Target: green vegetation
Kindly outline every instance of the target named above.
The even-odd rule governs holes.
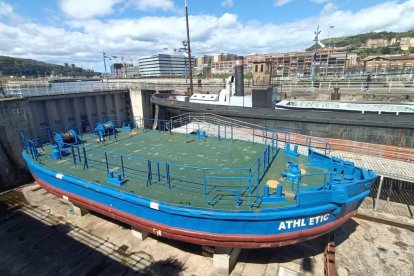
[[[66,62],[64,66],[37,61],[29,59],[24,59],[5,56],[0,56],[0,76],[35,77],[39,77],[50,76],[51,74],[58,75],[74,77],[82,77],[80,76],[90,77],[100,75],[100,73],[97,73],[92,70],[77,67],[73,64],[69,65]]]
[[[403,37],[414,37],[414,30],[404,32],[373,32],[355,35],[356,36],[350,36],[336,37],[332,39],[324,39],[320,41],[326,45],[335,45],[335,47],[345,47],[347,52],[357,53],[362,59],[368,56],[372,55],[401,54],[414,53],[414,49],[413,47],[406,51],[401,50],[399,43],[385,47],[369,48],[365,48],[365,44],[368,39],[379,39],[381,38],[386,39],[389,41],[393,38],[400,39]],[[312,50],[314,46],[313,45],[306,50]]]

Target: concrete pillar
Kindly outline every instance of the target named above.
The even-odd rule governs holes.
[[[142,94],[142,90],[140,89],[131,89],[130,92],[131,103],[132,109],[133,117],[136,118],[138,117],[143,118],[144,114],[143,113],[143,107]]]
[[[58,115],[56,104],[56,101],[54,100],[50,100],[46,102],[46,109],[47,117],[49,125],[54,125],[59,116]]]
[[[68,113],[67,105],[70,104],[70,99],[59,99],[57,100],[56,101],[56,105],[59,111],[60,118],[59,118],[62,122],[66,124],[68,122],[68,118],[70,117]]]
[[[96,119],[95,121],[95,116],[98,115],[95,107],[94,100],[92,96],[84,97],[85,101],[86,110],[90,126],[90,131],[94,129],[95,127]]]
[[[70,204],[69,207],[70,213],[71,213],[77,216],[83,216],[89,213],[89,210],[81,206],[76,205],[74,204]]]
[[[104,107],[102,105],[102,100],[103,96],[99,95],[96,95],[92,98],[94,98],[96,109],[97,112],[96,112],[98,116],[100,121],[102,121],[104,120],[103,116],[106,115],[103,113]]]
[[[83,100],[77,97],[75,99],[74,97],[72,102],[74,113],[74,117],[76,121],[80,121],[81,119],[81,114],[82,116],[85,112],[80,110],[81,108],[81,104],[79,103]]]
[[[122,102],[120,99],[121,95],[120,93],[116,93],[114,98],[115,106],[115,114],[124,118],[125,116],[123,107]]]
[[[105,107],[106,111],[105,109],[107,115],[114,115],[113,110],[114,112],[112,102],[112,95],[110,94],[106,94],[104,97]]]
[[[230,274],[234,267],[241,250],[240,248],[226,248],[216,247],[214,251],[213,260],[213,268],[215,273],[217,274],[226,275],[230,275]]]
[[[134,227],[133,226],[131,230],[133,235],[133,236],[137,238],[142,241],[146,239],[149,235],[149,233],[147,232]]]

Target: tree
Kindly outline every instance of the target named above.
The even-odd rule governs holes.
[[[390,54],[391,52],[390,48],[388,47],[384,47],[381,49],[381,53],[384,54]]]

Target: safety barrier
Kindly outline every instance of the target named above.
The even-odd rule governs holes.
[[[213,207],[218,203],[228,201],[236,206],[246,202],[252,207],[260,205],[259,185],[280,149],[291,146],[290,133],[268,128],[260,127],[215,115],[205,114],[184,114],[167,120],[138,118],[131,122],[126,122],[120,117],[105,117],[95,118],[96,122],[103,122],[112,119],[119,133],[108,137],[105,143],[96,143],[66,144],[61,147],[56,145],[59,159],[66,159],[86,170],[93,168],[103,172],[110,178],[116,178],[120,181],[135,179],[142,181],[150,188],[159,185],[169,189],[178,189],[199,194],[201,199]],[[137,134],[144,135],[148,132],[158,131],[162,135],[168,135],[174,132],[185,134],[188,140],[194,140],[193,131],[202,130],[212,139],[231,141],[240,140],[263,145],[263,149],[249,166],[238,168],[216,168],[191,166],[147,158],[106,150],[103,146],[125,139],[130,139]],[[26,150],[36,160],[39,156],[37,149],[46,144],[54,144],[51,134],[55,131],[65,131],[77,125],[80,137],[94,134],[94,131],[84,132],[82,127],[82,122],[73,122],[52,126],[38,130],[28,130],[21,133],[22,142]],[[310,174],[305,172],[300,174],[297,181],[292,181],[292,191],[297,195],[310,182],[322,183],[318,189],[330,190],[335,180],[335,174],[350,175],[341,171],[346,170],[349,164],[335,159],[337,168],[326,167],[328,172]],[[309,148],[308,156],[317,160],[325,160],[325,155],[330,151],[330,145],[320,140],[308,138],[305,142]],[[64,150],[66,154],[59,152]]]
[[[94,131],[82,131],[82,122],[72,122],[39,129],[32,129],[21,133],[22,141],[25,149],[36,159],[40,156],[35,150],[40,146],[53,143],[59,152],[57,158],[71,160],[75,166],[81,166],[85,169],[93,167],[110,174],[119,172],[123,178],[144,180],[148,186],[159,184],[172,188],[200,192],[207,203],[213,206],[219,201],[224,201],[223,196],[231,198],[235,205],[239,206],[241,202],[247,200],[252,206],[259,201],[258,188],[260,182],[277,153],[277,134],[273,134],[272,138],[263,140],[263,150],[249,166],[244,168],[207,168],[177,164],[150,159],[104,150],[103,145],[111,141],[93,146],[66,144],[56,144],[53,140],[53,133],[59,131],[64,132],[72,128],[77,129],[80,137],[93,134]],[[139,130],[143,133],[151,131],[158,131],[167,134],[173,129],[171,120],[160,120],[137,118],[130,124],[130,132]],[[209,132],[209,138],[233,140],[239,139],[236,135],[232,136],[232,127],[218,125],[215,133]],[[97,122],[105,122],[111,118],[118,129],[126,124],[121,117],[100,117],[93,120]],[[129,139],[131,135],[122,135],[122,130],[118,135],[114,135],[112,142],[122,139]],[[254,141],[256,133],[252,132],[250,140]],[[186,134],[188,139],[192,138],[189,129]],[[153,130],[149,126],[156,126]]]

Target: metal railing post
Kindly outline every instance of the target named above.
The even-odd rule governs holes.
[[[88,164],[87,155],[86,154],[86,150],[84,146],[83,148],[84,162],[84,169],[89,167]]]
[[[203,182],[204,196],[204,200],[208,199],[207,198],[207,181],[205,173],[205,170],[203,170],[203,176],[204,184]]]
[[[384,176],[382,174],[380,177],[379,187],[378,189],[376,198],[374,204],[374,212],[377,209],[379,201],[379,199],[382,188]]]
[[[108,174],[109,172],[109,167],[107,153],[105,150],[104,154],[105,152],[105,159],[107,171]]]
[[[124,165],[123,157],[121,154],[120,158],[121,156],[121,165],[122,173],[122,177],[125,178],[125,174]]]
[[[73,159],[74,165],[76,165],[76,159],[75,152],[73,146],[71,146],[71,151]]]

